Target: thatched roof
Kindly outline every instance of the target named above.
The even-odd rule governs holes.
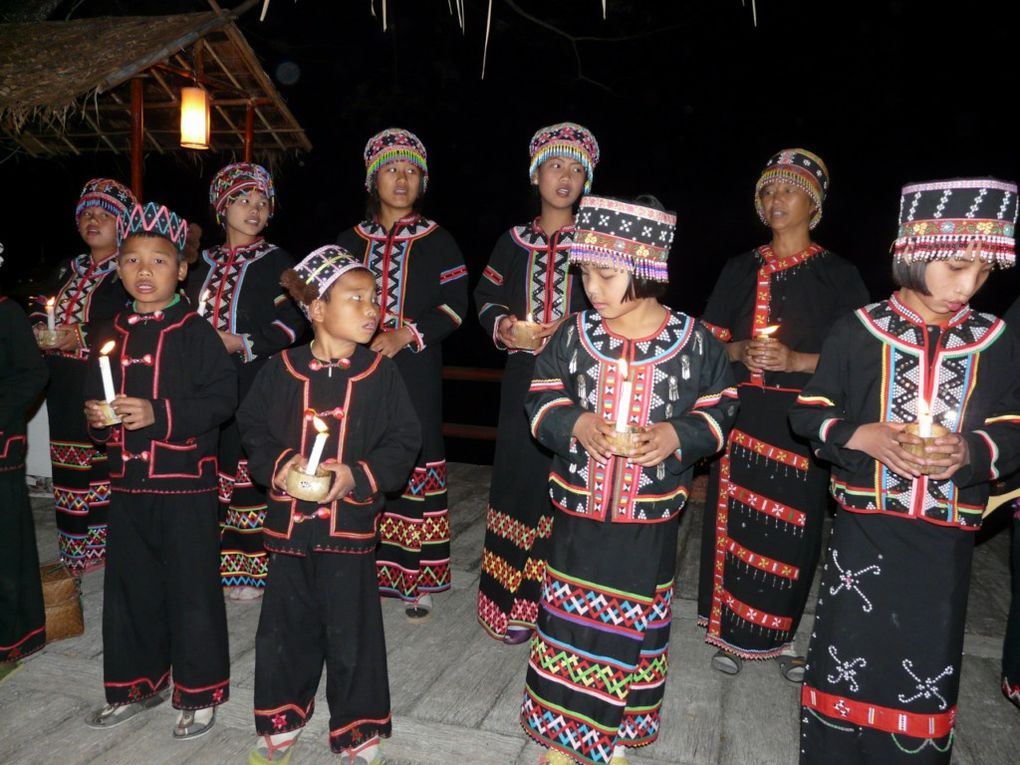
[[[222,151],[242,151],[247,104],[255,103],[254,154],[260,155],[294,149],[311,150],[309,141],[228,12],[207,12],[153,17],[111,17],[0,25],[0,142],[15,145],[34,156],[101,151],[130,152],[130,79],[140,76],[144,82],[145,150],[179,151],[179,94],[181,85],[192,85],[195,72],[201,72],[200,80],[213,97],[211,148]]]

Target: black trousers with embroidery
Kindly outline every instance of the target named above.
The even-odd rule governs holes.
[[[104,682],[108,704],[130,703],[159,692],[169,684],[172,672],[174,686],[173,705],[180,709],[200,709],[227,701],[229,693],[229,660],[226,616],[219,576],[218,502],[215,492],[187,495],[130,494],[114,492],[110,506],[103,616]]]
[[[43,648],[46,642],[45,617],[33,518],[25,480],[25,469],[22,465],[17,468],[0,472],[0,661],[11,661],[25,657]]]
[[[1002,688],[1007,697],[1020,707],[1020,501],[1013,504],[1015,511],[1012,532],[1012,596],[1005,637],[1002,661]]]
[[[339,753],[375,736],[389,737],[391,730],[390,703],[383,623],[373,554],[315,553],[304,556],[271,553],[268,582],[256,638],[255,699],[255,724],[259,735],[285,732],[303,727],[313,715],[314,699],[325,662],[327,684],[326,695],[330,713],[330,749]]]

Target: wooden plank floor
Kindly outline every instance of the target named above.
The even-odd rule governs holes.
[[[489,475],[488,467],[451,464],[449,482],[452,509],[454,580],[453,591],[437,597],[434,617],[423,625],[408,624],[398,603],[386,600],[384,610],[394,715],[394,735],[384,746],[387,765],[535,765],[542,750],[528,741],[516,723],[528,647],[505,647],[489,639],[475,622],[475,604]],[[174,742],[169,734],[176,715],[168,703],[111,731],[89,731],[81,721],[88,710],[102,703],[102,573],[91,573],[84,580],[86,631],[81,637],[52,644],[0,684],[0,762],[4,765],[135,765],[244,763],[254,736],[252,717],[254,641],[259,605],[228,603],[232,666],[232,699],[220,708],[214,732],[193,742]],[[782,679],[772,663],[748,663],[735,679],[710,670],[711,653],[694,623],[700,508],[694,504],[682,522],[669,680],[660,740],[633,756],[634,765],[789,765],[797,760],[798,721],[797,688]],[[1020,715],[997,691],[1002,634],[1009,602],[1008,533],[999,533],[978,547],[969,610],[955,762],[960,765],[1017,765],[1020,761]],[[292,765],[337,762],[328,751],[326,703],[320,697],[318,711],[294,750]],[[56,538],[51,501],[35,499],[38,541],[43,561],[56,557]],[[802,645],[812,623],[807,617],[798,638]]]

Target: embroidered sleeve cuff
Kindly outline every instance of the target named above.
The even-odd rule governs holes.
[[[253,349],[253,342],[249,333],[239,335],[242,343],[242,348],[240,352],[243,358],[246,363],[250,362],[256,358],[256,355]]]
[[[858,426],[854,423],[851,423],[839,418],[830,418],[823,421],[819,429],[818,440],[830,446],[837,447],[844,447],[853,435]]]
[[[413,336],[413,341],[406,346],[411,351],[417,353],[423,351],[426,347],[424,339],[415,322],[407,320],[405,320],[403,326],[409,330]]]
[[[504,351],[508,349],[499,339],[498,329],[502,319],[507,317],[509,315],[504,313],[497,316],[493,326],[492,338],[495,346],[498,350]]]
[[[277,330],[286,338],[285,342],[287,346],[292,345],[297,339],[297,331],[286,324],[286,323],[276,318],[271,324],[272,327]]]
[[[371,499],[379,492],[378,483],[368,463],[362,460],[360,460],[350,467],[355,481],[355,486],[353,492],[354,498],[359,501],[366,501]]]
[[[969,455],[969,463],[960,469],[952,476],[952,480],[955,485],[962,488],[998,479],[1001,475],[998,467],[999,451],[995,442],[984,429],[962,434],[968,445]]]

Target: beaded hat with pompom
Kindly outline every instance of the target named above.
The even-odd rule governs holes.
[[[755,207],[763,224],[768,225],[760,195],[761,190],[767,185],[778,182],[789,183],[803,190],[816,206],[809,225],[813,230],[821,220],[823,203],[829,187],[829,175],[825,163],[815,154],[803,148],[792,148],[779,151],[769,159],[755,187]]]
[[[327,245],[312,251],[295,266],[293,270],[304,283],[315,288],[318,296],[325,295],[332,285],[345,274],[353,270],[362,269],[370,272],[363,262],[345,249],[336,245]],[[302,303],[301,308],[307,315],[309,311],[308,305]]]
[[[564,157],[581,163],[585,167],[586,177],[583,193],[588,194],[591,189],[594,170],[600,158],[600,150],[599,145],[593,134],[586,128],[573,122],[565,122],[542,128],[535,133],[529,144],[530,163],[529,170],[529,178],[533,178],[541,164],[552,157]]]
[[[100,207],[116,217],[123,215],[137,203],[132,191],[122,184],[115,180],[107,178],[95,178],[88,181],[83,187],[75,212],[75,219],[77,224],[85,210],[91,207]]]
[[[224,212],[228,206],[242,194],[255,190],[259,191],[267,198],[269,205],[269,216],[270,220],[275,212],[276,195],[272,177],[268,170],[255,163],[240,162],[230,164],[219,170],[210,185],[209,194],[210,205],[214,208],[218,224],[222,224]]]

